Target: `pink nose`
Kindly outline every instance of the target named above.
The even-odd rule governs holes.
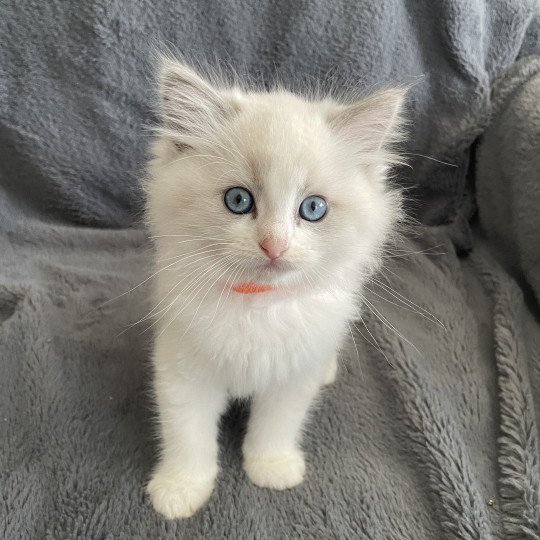
[[[267,238],[265,239],[259,244],[261,248],[270,259],[274,260],[282,256],[288,249],[288,244],[287,240],[279,240]]]

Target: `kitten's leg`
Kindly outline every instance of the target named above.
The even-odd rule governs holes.
[[[218,470],[218,420],[226,405],[226,392],[201,381],[182,380],[179,376],[172,376],[169,369],[156,373],[155,388],[158,408],[162,441],[162,455],[147,488],[154,508],[168,519],[185,518],[194,514],[211,495]]]
[[[299,484],[303,479],[305,468],[304,458],[299,443],[302,425],[309,407],[317,393],[320,385],[319,380],[312,379],[301,381],[290,381],[282,386],[270,388],[262,394],[254,395],[247,434],[243,446],[244,468],[249,478],[254,484],[275,489],[286,489]]]
[[[323,377],[323,384],[326,385],[332,384],[335,380],[337,375],[338,367],[337,352],[331,359],[328,364],[328,368]]]

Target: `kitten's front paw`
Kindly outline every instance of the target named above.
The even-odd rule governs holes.
[[[293,487],[301,483],[303,479],[305,471],[305,464],[303,456],[300,451],[297,450],[283,453],[246,455],[244,461],[244,469],[252,482],[256,485],[273,489],[281,490]]]
[[[208,500],[213,490],[214,484],[214,478],[202,480],[175,475],[157,471],[147,486],[147,491],[150,497],[154,509],[168,519],[189,518]]]

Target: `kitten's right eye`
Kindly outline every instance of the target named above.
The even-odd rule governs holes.
[[[248,213],[252,210],[254,203],[254,199],[251,193],[246,189],[239,187],[230,188],[225,194],[224,199],[226,207],[232,212],[236,214],[244,214]]]

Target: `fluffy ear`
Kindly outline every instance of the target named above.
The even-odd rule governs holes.
[[[161,57],[158,76],[159,94],[159,111],[162,122],[161,133],[171,138],[179,149],[189,147],[196,141],[206,137],[223,122],[232,111],[232,106],[228,101],[223,93],[201,77],[191,68],[184,64],[168,57]]]
[[[330,126],[346,140],[357,148],[359,152],[366,153],[383,151],[394,143],[399,141],[403,138],[402,127],[405,121],[401,115],[407,89],[395,88],[381,91],[367,98],[330,112],[328,119]]]

